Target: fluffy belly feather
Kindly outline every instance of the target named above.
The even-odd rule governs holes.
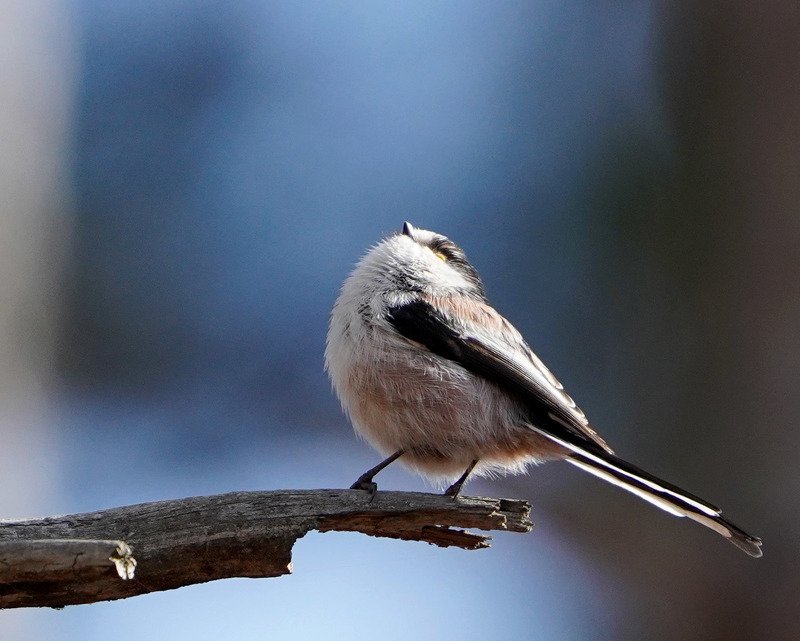
[[[560,449],[526,426],[523,407],[510,403],[501,390],[452,363],[443,364],[434,356],[409,350],[396,357],[384,350],[384,358],[378,369],[374,363],[351,362],[345,384],[347,391],[342,396],[357,432],[385,456],[403,448],[407,453],[398,461],[426,476],[442,482],[458,477],[474,459],[479,459],[477,474],[508,471],[519,472],[529,463],[564,456]]]

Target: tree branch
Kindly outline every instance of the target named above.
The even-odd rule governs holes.
[[[529,503],[515,500],[467,497],[455,499],[433,494],[379,491],[371,502],[368,493],[358,490],[307,490],[299,491],[241,492],[141,504],[88,513],[21,521],[0,521],[0,608],[40,606],[54,607],[116,599],[224,578],[237,577],[275,577],[291,572],[291,550],[295,541],[310,531],[354,531],[371,535],[473,549],[488,547],[490,537],[464,531],[458,528],[528,532],[531,528]]]

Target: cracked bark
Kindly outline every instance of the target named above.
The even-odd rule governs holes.
[[[489,546],[490,537],[462,530],[466,528],[528,532],[531,528],[529,503],[517,500],[467,497],[452,498],[433,494],[379,491],[371,502],[368,493],[358,490],[291,490],[287,491],[241,492],[140,504],[87,513],[20,521],[0,521],[0,608],[43,606],[54,607],[116,599],[230,577],[277,577],[291,572],[291,553],[294,542],[310,531],[353,531],[375,536],[427,542],[435,545],[477,549]]]

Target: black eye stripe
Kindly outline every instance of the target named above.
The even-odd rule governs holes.
[[[480,299],[485,299],[485,296],[481,280],[477,272],[474,268],[468,261],[464,252],[460,247],[445,237],[440,236],[435,238],[427,244],[428,248],[435,253],[441,254],[450,266],[460,272],[475,287],[476,293]]]
[[[461,250],[453,243],[447,239],[435,239],[430,245],[432,251],[440,253],[449,259],[465,262],[465,256],[462,250]]]

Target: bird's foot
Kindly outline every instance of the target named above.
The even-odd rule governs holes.
[[[445,496],[449,496],[455,500],[459,494],[462,488],[463,483],[456,482],[446,489],[443,495]]]
[[[463,486],[478,462],[476,457],[470,464],[460,478],[453,483],[444,493],[445,496],[451,496],[455,501]]]
[[[370,496],[370,501],[373,499],[377,491],[377,484],[368,477],[360,477],[356,482],[351,485],[350,489],[362,490],[368,492]]]

